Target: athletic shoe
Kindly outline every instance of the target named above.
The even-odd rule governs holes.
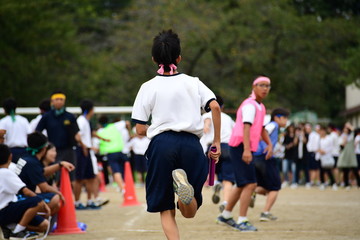
[[[39,234],[33,232],[29,232],[25,230],[21,231],[17,233],[15,233],[11,232],[9,240],[26,240],[35,239],[40,236],[39,235]]]
[[[325,185],[323,184],[322,183],[319,187],[320,190],[323,191],[325,190]]]
[[[172,171],[173,182],[174,188],[175,193],[178,195],[179,199],[183,204],[188,205],[190,204],[194,196],[194,190],[192,186],[189,183],[187,179],[187,175],[183,169],[177,169]]]
[[[100,207],[105,205],[108,204],[110,200],[108,199],[99,199],[95,200],[95,205]]]
[[[1,226],[2,235],[2,239],[8,240],[10,238],[11,230],[9,228]]]
[[[221,203],[219,206],[219,210],[221,214],[225,209],[225,207],[226,207],[224,203]]]
[[[247,232],[252,232],[257,231],[257,228],[254,226],[248,221],[244,221],[238,224],[236,224],[236,229],[240,231]]]
[[[256,198],[256,194],[254,191],[251,196],[251,200],[249,204],[249,207],[254,208]]]
[[[338,189],[338,187],[336,183],[335,182],[332,186],[332,190],[337,191]]]
[[[267,221],[273,221],[277,220],[277,217],[273,215],[270,213],[266,213],[262,212],[260,216],[260,221],[264,222]]]
[[[217,183],[214,187],[214,192],[212,196],[212,201],[214,204],[218,204],[220,200],[220,191],[222,187],[221,188],[221,183]]]
[[[92,203],[89,204],[89,202],[86,206],[87,209],[97,210],[101,209],[101,207],[96,205],[93,201]]]
[[[307,189],[311,189],[312,186],[310,182],[309,182],[305,184],[305,188]]]
[[[88,208],[81,203],[78,204],[75,204],[75,209],[78,210],[85,210]]]
[[[296,183],[292,183],[290,187],[292,189],[297,189],[298,188],[298,184]]]
[[[237,229],[237,225],[233,218],[229,218],[227,219],[225,218],[221,215],[220,214],[217,218],[216,222],[219,224],[222,224],[230,227],[234,229]]]

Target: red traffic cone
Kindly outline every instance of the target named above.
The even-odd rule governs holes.
[[[57,227],[52,234],[56,235],[69,234],[86,233],[81,230],[78,226],[76,219],[75,209],[72,191],[69,174],[67,170],[63,167],[61,171],[60,190],[64,197],[66,202],[61,207],[58,213],[58,218]]]
[[[98,174],[100,182],[100,184],[99,188],[100,192],[106,192],[105,175],[104,177],[103,167],[102,163],[98,163],[99,172]]]
[[[136,194],[135,191],[134,184],[131,167],[129,161],[126,161],[125,164],[125,170],[124,174],[125,180],[125,188],[124,201],[122,205],[123,206],[129,206],[140,205],[140,204],[137,200]]]

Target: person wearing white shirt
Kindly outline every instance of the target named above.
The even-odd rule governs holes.
[[[145,175],[147,171],[147,161],[145,155],[145,153],[147,149],[150,142],[150,140],[145,136],[137,135],[131,139],[129,143],[129,147],[134,153],[134,169],[136,178],[139,184],[142,185],[144,184],[145,176]]]
[[[5,141],[4,141],[9,147],[11,151],[13,156],[12,160],[15,164],[20,157],[27,154],[26,150],[27,144],[27,134],[31,133],[30,126],[28,121],[25,117],[15,114],[17,106],[16,101],[12,98],[8,98],[3,102],[3,106],[6,116],[0,120],[0,129],[6,130]]]
[[[51,108],[50,104],[50,100],[49,99],[45,99],[41,101],[38,107],[39,107],[40,111],[40,114],[35,118],[30,121],[30,126],[31,132],[33,132],[35,131],[37,126],[43,115],[44,114],[50,110]],[[46,136],[47,136],[47,131],[45,129],[41,132]]]
[[[318,152],[320,138],[319,134],[315,131],[312,131],[312,127],[309,123],[305,125],[305,131],[308,135],[308,139],[306,147],[307,147],[308,155],[309,171],[310,179],[310,183],[309,187],[315,184],[319,181],[319,175],[320,163],[318,159],[317,161],[315,157],[317,150]]]
[[[327,133],[325,126],[321,126],[319,132],[320,138],[319,143],[319,147],[316,153],[316,159],[320,160],[321,164],[320,171],[320,182],[321,180],[320,190],[324,190],[325,188],[325,180],[324,175],[327,174],[330,180],[330,185],[334,187],[332,188],[337,191],[337,186],[333,175],[332,170],[335,164],[335,161],[332,155],[333,145],[332,139],[331,138]]]

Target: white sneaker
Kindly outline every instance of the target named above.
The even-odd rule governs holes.
[[[310,184],[309,182],[305,184],[305,188],[307,189],[311,189],[311,185],[312,187],[311,182]]]
[[[325,185],[323,184],[322,183],[319,187],[320,190],[323,191],[325,190]]]
[[[281,188],[284,188],[289,186],[288,182],[286,181],[284,181],[281,186]]]
[[[338,187],[336,183],[335,182],[332,186],[332,190],[337,191],[338,189]]]
[[[298,184],[296,183],[292,183],[290,187],[292,189],[297,189],[298,188]]]

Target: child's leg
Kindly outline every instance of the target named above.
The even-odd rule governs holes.
[[[264,208],[264,212],[270,212],[272,207],[274,204],[276,200],[278,195],[278,191],[270,191],[267,196],[266,203]]]
[[[238,216],[245,217],[247,216],[247,211],[251,200],[251,196],[255,189],[257,184],[255,183],[249,183],[251,184],[247,184],[244,186],[240,196],[240,215]]]
[[[189,205],[187,205],[178,200],[179,209],[182,214],[185,218],[193,218],[195,215],[197,211],[198,207],[197,202],[195,198],[193,198]]]
[[[23,215],[23,216],[19,222],[16,226],[13,232],[16,233],[25,230],[25,229],[29,224],[32,219],[37,215],[37,212],[39,212],[43,210],[44,208],[43,204],[46,204],[43,202],[39,202],[37,205],[31,208],[27,209]]]
[[[178,240],[180,239],[179,232],[175,218],[175,209],[171,209],[173,210],[167,210],[160,213],[162,227],[165,234],[168,240]]]
[[[232,189],[229,195],[228,203],[226,207],[225,206],[225,210],[231,212],[239,199],[242,192],[243,188],[236,187]]]

